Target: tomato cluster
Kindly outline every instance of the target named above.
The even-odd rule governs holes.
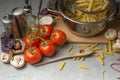
[[[60,46],[64,45],[64,44],[66,41],[66,35],[63,31],[59,30],[54,30],[52,25],[41,25],[39,28],[38,33],[34,34],[27,34],[24,40],[25,45],[27,48],[24,52],[24,56],[26,61],[31,64],[34,64],[41,61],[42,57],[42,56],[46,56],[49,57],[54,55],[55,53],[56,46]]]

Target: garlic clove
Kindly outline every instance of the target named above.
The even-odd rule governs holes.
[[[10,61],[10,63],[13,67],[17,68],[21,68],[25,65],[25,61],[23,55],[15,55]]]
[[[107,30],[104,35],[106,36],[104,37],[108,40],[115,40],[117,36],[117,31],[115,29],[111,28]]]

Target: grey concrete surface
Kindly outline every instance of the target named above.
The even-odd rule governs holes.
[[[88,57],[85,58],[85,61],[73,61],[72,59],[64,60],[62,60],[66,62],[66,64],[63,70],[61,71],[57,70],[59,69],[59,66],[62,61],[57,62],[41,66],[37,67],[33,67],[32,65],[26,64],[26,66],[24,68],[20,69],[16,69],[10,65],[9,64],[5,64],[0,61],[0,80],[102,80],[102,72],[105,71],[105,79],[103,80],[117,80],[117,77],[120,77],[120,73],[117,72],[112,69],[111,70],[110,64],[117,61],[113,60],[119,57],[120,57],[120,55],[119,54],[115,54],[113,55],[105,55],[105,65],[103,66],[99,63],[97,58],[92,56]],[[24,3],[24,1],[22,0],[0,0],[0,21],[5,14],[10,14],[12,9],[16,7],[23,7]],[[69,45],[73,45],[74,47],[72,51],[76,51],[74,50],[78,49],[78,44],[76,43],[66,43],[59,52],[58,51],[54,57],[52,57],[52,58],[69,54],[69,53],[66,52],[66,50]],[[35,15],[37,12],[39,1],[40,0],[31,0],[32,1],[33,11]],[[90,66],[88,70],[84,69],[80,69],[78,66],[79,64],[84,65]],[[4,30],[1,20],[0,23],[0,35]],[[44,8],[48,1],[49,0],[43,0],[43,4],[42,8]],[[99,47],[103,48],[103,44],[99,44]],[[45,60],[52,59],[50,58],[45,58]]]

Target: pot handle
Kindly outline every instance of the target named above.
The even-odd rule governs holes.
[[[49,13],[54,15],[63,17],[60,12],[59,12],[57,8],[58,6],[58,0],[49,0],[47,6],[47,10],[48,8]]]
[[[120,2],[116,2],[117,7],[116,18],[120,18]]]
[[[120,2],[116,2],[115,0],[112,0],[114,7],[115,12],[114,13],[110,19],[109,21],[112,21],[117,19],[120,18]]]
[[[120,2],[116,2],[114,1],[115,6],[116,10],[116,11],[113,17],[113,20],[119,18],[120,18]]]

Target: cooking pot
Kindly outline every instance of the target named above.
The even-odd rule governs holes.
[[[80,36],[85,37],[91,37],[96,35],[103,31],[105,28],[107,23],[114,18],[115,13],[116,15],[117,10],[117,6],[116,6],[114,1],[111,0],[110,3],[111,3],[111,7],[109,7],[109,13],[106,18],[100,21],[94,22],[83,22],[72,19],[65,14],[64,11],[66,8],[64,5],[66,0],[49,0],[47,7],[48,11],[53,14],[58,15],[62,15],[64,19],[65,23],[67,23],[69,30],[73,33]]]

